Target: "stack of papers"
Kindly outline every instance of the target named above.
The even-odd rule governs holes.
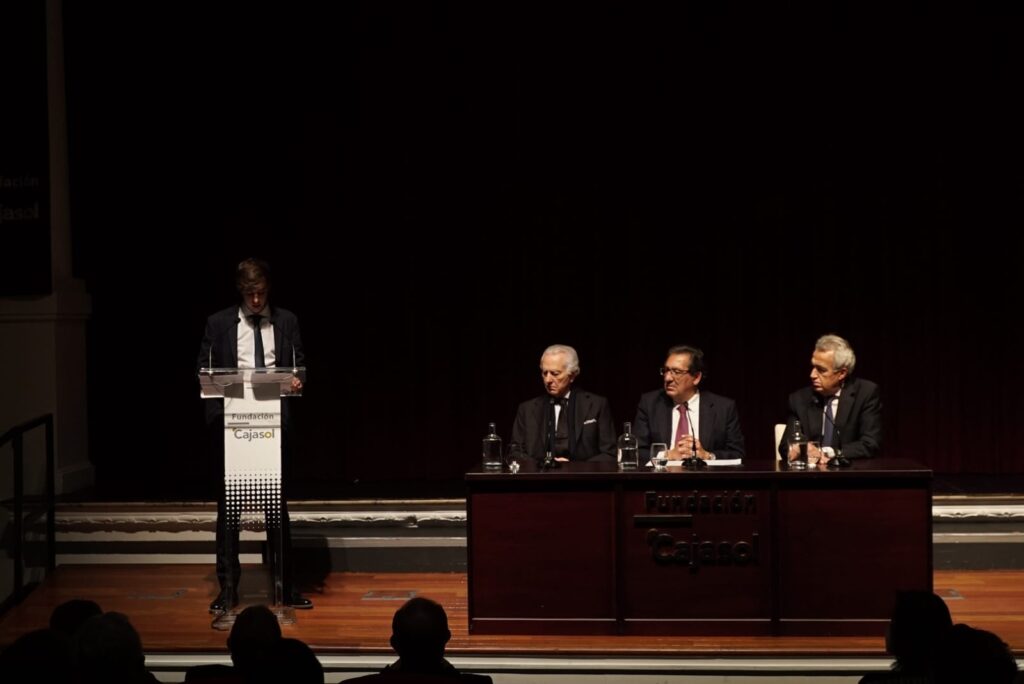
[[[707,465],[712,467],[723,466],[735,466],[742,465],[742,459],[717,459],[713,460],[705,461]],[[668,466],[682,466],[682,460],[670,460],[665,464]]]

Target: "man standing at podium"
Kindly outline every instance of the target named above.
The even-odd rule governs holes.
[[[269,267],[264,261],[250,258],[241,262],[237,268],[236,285],[241,298],[240,305],[231,306],[208,317],[197,363],[197,368],[257,368],[283,366],[304,366],[304,356],[298,320],[293,312],[267,304],[271,283]],[[226,611],[238,603],[237,588],[241,573],[238,553],[239,539],[238,513],[228,514],[223,469],[223,400],[208,398],[205,402],[207,422],[219,446],[214,452],[220,465],[220,477],[216,531],[216,568],[221,591],[210,605],[210,612]],[[281,508],[280,530],[268,526],[268,544],[275,549],[280,542],[284,602],[295,608],[312,609],[312,603],[293,589],[290,529],[282,467]],[[282,441],[282,462],[286,462],[289,449],[289,408],[287,398],[281,401]],[[292,391],[302,390],[302,383],[296,376],[292,381]]]
[[[851,377],[857,359],[851,346],[845,339],[832,334],[819,337],[811,357],[810,385],[790,394],[788,415],[785,433],[778,447],[782,458],[787,458],[787,446],[796,420],[800,421],[802,430],[810,440],[820,441],[824,456],[829,460],[840,447],[845,458],[864,458],[877,456],[881,441],[881,404],[878,385],[871,381]]]
[[[579,389],[573,389],[573,384],[580,371],[578,355],[575,349],[566,345],[552,345],[545,350],[540,361],[541,375],[546,394],[519,404],[512,432],[512,442],[517,444],[534,460],[543,461],[549,451],[556,461],[615,461],[616,433],[607,398]]]

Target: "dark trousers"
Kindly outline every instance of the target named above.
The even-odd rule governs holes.
[[[228,511],[225,493],[222,487],[217,506],[216,541],[216,570],[221,589],[226,589],[229,585],[237,589],[241,573],[239,558],[239,537],[240,533],[238,515]],[[292,561],[290,523],[286,501],[282,497],[281,506],[280,528],[265,515],[270,568],[272,572],[281,569],[283,592],[285,599],[292,593]]]
[[[209,426],[210,452],[213,458],[217,459],[216,471],[217,503],[216,538],[216,572],[221,589],[226,591],[230,587],[237,591],[241,574],[239,555],[239,515],[228,510],[224,472],[224,440],[223,415]],[[279,524],[271,520],[267,513],[264,518],[267,533],[268,557],[272,574],[280,567],[284,599],[288,598],[293,592],[292,554],[285,471],[290,449],[289,431],[286,426],[282,433],[281,516]]]

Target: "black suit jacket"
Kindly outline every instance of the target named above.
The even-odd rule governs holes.
[[[421,684],[492,684],[491,676],[458,672],[447,660],[442,660],[441,664],[431,668],[429,672],[412,671],[404,668],[400,657],[399,660],[384,668],[381,672],[351,679],[346,681],[366,683]]]
[[[881,415],[882,405],[877,383],[853,377],[845,382],[839,398],[838,412],[835,418],[835,426],[839,431],[844,456],[851,458],[865,458],[877,456],[881,446]],[[804,433],[809,439],[820,440],[823,434],[823,399],[808,386],[790,394],[786,431],[778,448],[781,457],[786,458],[786,446],[792,433],[794,421],[799,420]]]
[[[744,439],[739,423],[735,400],[701,390],[698,437],[705,450],[714,454],[719,459],[732,459],[743,458],[745,452]],[[642,456],[652,443],[665,442],[671,449],[674,445],[674,437],[671,433],[672,425],[672,413],[675,403],[662,389],[641,395],[632,429],[638,440]]]
[[[239,320],[239,305],[216,312],[208,317],[197,361],[196,371],[203,367],[222,368],[237,368],[237,327]],[[305,360],[297,315],[285,309],[270,307],[269,317],[274,333],[276,365],[282,367],[305,366]],[[207,422],[213,423],[223,416],[223,400],[204,399]],[[288,422],[288,402],[282,402],[282,421],[286,426]]]
[[[569,456],[571,461],[615,461],[617,438],[609,405],[606,398],[574,387],[572,394],[574,409],[572,425],[575,432],[576,451]],[[511,441],[521,445],[526,453],[535,460],[542,460],[546,453],[547,412],[550,404],[550,395],[543,395],[519,404],[514,424]]]

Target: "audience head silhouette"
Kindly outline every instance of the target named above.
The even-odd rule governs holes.
[[[73,675],[69,638],[53,629],[39,629],[22,635],[0,653],[0,671],[4,682],[62,682],[71,681]]]
[[[59,605],[52,611],[49,622],[50,628],[71,638],[89,618],[103,613],[101,608],[95,601],[83,599],[72,599]]]
[[[430,673],[438,670],[446,664],[443,658],[445,647],[451,637],[446,614],[442,606],[428,598],[416,597],[405,603],[394,615],[392,625],[391,647],[399,654],[402,671]]]
[[[276,616],[266,605],[254,605],[246,608],[238,615],[229,635],[227,643],[234,666],[245,676],[257,673],[268,663],[277,644],[282,638],[281,629]]]
[[[1007,645],[995,633],[973,628],[965,624],[958,624],[951,628],[940,652],[934,680],[938,684],[1010,684],[1017,680],[1018,669],[1015,658]]]
[[[79,681],[85,683],[98,682],[137,682],[154,681],[145,668],[145,659],[140,637],[126,615],[114,611],[88,618],[77,631],[74,638],[74,659],[79,675]]]
[[[268,659],[265,667],[258,673],[249,676],[246,681],[255,684],[279,684],[284,681],[293,684],[324,684],[323,667],[310,647],[299,639],[281,638],[268,651]]]
[[[953,624],[949,610],[945,602],[934,593],[922,591],[904,591],[898,593],[887,635],[887,651],[896,658],[894,668],[903,672],[925,674],[932,671],[937,653]]]

